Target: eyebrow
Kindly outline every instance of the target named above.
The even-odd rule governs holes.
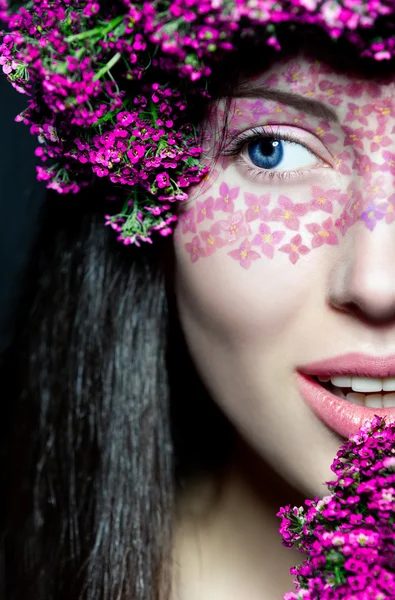
[[[299,110],[315,117],[322,118],[334,123],[339,123],[339,118],[336,112],[330,107],[320,101],[302,96],[296,93],[273,89],[261,86],[254,86],[249,84],[245,85],[241,84],[232,94],[235,98],[258,98],[275,101],[285,105],[291,106]]]

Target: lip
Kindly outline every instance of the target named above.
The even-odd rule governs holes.
[[[345,375],[381,378],[395,376],[395,355],[384,357],[371,356],[359,353],[349,353],[346,354],[308,364],[297,367],[297,371],[306,375],[322,376],[323,377],[328,376]]]
[[[381,417],[385,417],[386,425],[395,421],[395,407],[389,408],[372,408],[359,406],[339,397],[327,390],[311,377],[307,375],[297,372],[296,377],[300,392],[306,403],[320,420],[339,435],[347,439],[351,434],[357,434],[365,421],[373,419],[375,415]]]

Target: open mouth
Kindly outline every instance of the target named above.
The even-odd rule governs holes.
[[[313,379],[321,386],[329,392],[349,402],[363,406],[374,408],[388,408],[395,407],[395,392],[379,392],[365,393],[365,394],[353,391],[351,387],[340,387],[333,385],[329,378],[327,378],[312,376]]]

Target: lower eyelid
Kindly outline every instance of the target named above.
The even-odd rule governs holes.
[[[322,162],[312,166],[300,169],[290,170],[270,169],[264,170],[249,164],[243,157],[243,155],[239,155],[235,163],[236,165],[241,167],[246,174],[254,175],[253,179],[269,179],[271,180],[276,178],[281,179],[289,179],[301,177],[317,169],[326,168],[331,168],[331,165],[322,161]]]

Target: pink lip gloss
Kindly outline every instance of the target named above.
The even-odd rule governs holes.
[[[364,421],[369,419],[373,419],[375,415],[382,417],[386,417],[386,423],[388,424],[395,421],[395,407],[391,408],[372,408],[358,405],[341,398],[327,390],[322,386],[311,376],[296,372],[297,383],[302,396],[306,403],[320,420],[331,429],[344,438],[348,439],[351,434],[357,434]]]

